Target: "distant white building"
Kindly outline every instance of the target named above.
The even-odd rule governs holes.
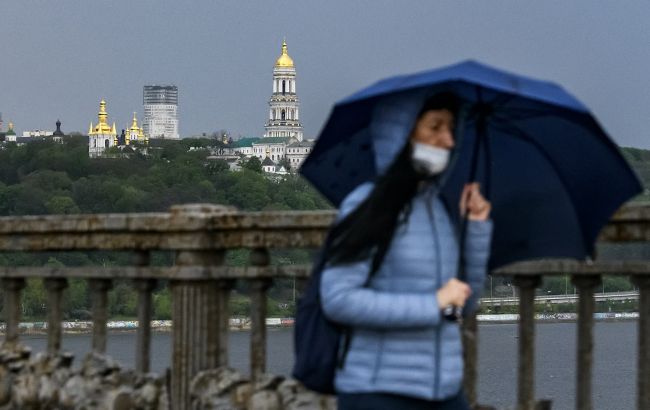
[[[286,147],[290,142],[290,138],[284,137],[268,137],[266,138],[262,138],[252,144],[253,151],[252,155],[262,159],[268,156],[273,161],[279,161],[285,157],[286,153]]]
[[[14,126],[11,120],[8,124],[8,129],[6,133],[5,134],[5,141],[8,142],[15,142],[17,141],[17,137],[14,130]]]
[[[143,125],[144,134],[150,138],[179,139],[178,112],[178,90],[177,86],[171,85],[145,85],[143,89],[144,118]]]
[[[51,136],[55,133],[53,131],[43,130],[33,130],[29,131],[23,131],[22,134],[22,138],[40,137],[44,137]]]
[[[225,148],[220,148],[220,152],[215,154],[215,158],[220,156],[225,159],[228,155],[236,154],[249,158],[254,156],[261,160],[263,171],[273,174],[286,174],[292,171],[297,171],[312,149],[314,144],[313,140],[303,140],[303,128],[300,122],[299,103],[296,91],[296,72],[294,62],[288,54],[286,42],[282,46],[282,54],[276,61],[273,71],[273,92],[269,102],[270,107],[268,120],[265,125],[265,135],[261,138],[242,138],[231,143]],[[281,165],[284,160],[288,161],[289,169]]]
[[[262,168],[264,172],[271,174],[285,175],[290,172],[283,166],[278,164],[272,160],[267,156],[262,162]]]
[[[288,160],[292,170],[298,170],[304,161],[311,152],[313,148],[314,142],[309,140],[303,140],[294,142],[288,145],[285,150],[286,152],[286,156]]]
[[[300,121],[299,102],[296,91],[296,69],[292,58],[288,55],[286,42],[282,43],[282,54],[276,61],[273,71],[273,92],[269,102],[269,116],[265,126],[265,133],[264,137],[269,138],[283,137],[294,138],[299,141],[303,141],[303,129]]]
[[[106,102],[101,99],[98,117],[98,122],[95,126],[91,121],[88,132],[89,140],[89,157],[93,158],[101,156],[109,148],[118,145],[118,137],[115,124],[114,122],[111,128],[108,123],[108,114],[106,110]]]

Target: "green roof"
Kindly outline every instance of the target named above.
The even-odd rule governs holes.
[[[290,137],[264,137],[266,138],[262,138],[255,142],[257,144],[276,144],[287,143],[290,139]]]
[[[267,156],[262,163],[263,166],[269,166],[269,165],[273,166],[276,164]]]
[[[256,137],[246,137],[235,141],[234,140],[231,146],[235,148],[249,147],[253,146],[251,145],[256,142],[262,138]]]

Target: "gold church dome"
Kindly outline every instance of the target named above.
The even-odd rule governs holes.
[[[276,67],[289,67],[293,68],[294,67],[294,63],[292,58],[288,55],[286,41],[283,41],[282,48],[282,54],[277,60],[275,64]]]
[[[108,114],[106,110],[106,102],[102,99],[100,102],[100,108],[98,114],[98,122],[95,127],[91,121],[89,129],[89,135],[100,135],[105,134],[112,135],[116,135],[116,130],[115,123],[113,123],[113,127],[111,128],[108,123]]]

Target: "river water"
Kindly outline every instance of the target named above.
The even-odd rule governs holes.
[[[597,322],[594,329],[595,341],[593,394],[594,408],[601,410],[622,410],[635,408],[637,352],[637,321],[623,322]],[[575,409],[576,323],[539,323],[536,328],[536,397],[553,399],[553,409]],[[517,341],[517,324],[489,324],[479,326],[479,400],[485,404],[496,405],[499,409],[513,408],[516,401]],[[286,375],[290,373],[293,360],[292,329],[268,329],[267,365],[270,372]],[[135,361],[135,333],[131,332],[110,333],[108,340],[108,353],[126,366],[132,366]],[[246,331],[238,331],[230,333],[230,365],[248,374],[250,333]],[[171,333],[153,333],[152,338],[152,371],[162,372],[170,365]],[[90,348],[90,334],[77,335],[64,335],[63,348],[74,353],[78,361]],[[46,343],[45,336],[22,336],[23,342],[37,351],[44,350]]]

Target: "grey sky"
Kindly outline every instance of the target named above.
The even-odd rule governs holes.
[[[29,129],[52,129],[57,117],[64,123],[64,130],[86,132],[90,121],[96,121],[99,99],[106,98],[111,122],[116,121],[119,129],[127,126],[134,110],[142,117],[142,85],[152,83],[173,83],[179,86],[180,132],[184,136],[225,128],[236,134],[261,136],[268,111],[272,70],[284,36],[297,68],[301,115],[307,137],[316,137],[334,102],[385,76],[431,68],[470,58],[517,72],[557,82],[589,106],[618,144],[650,148],[647,122],[650,118],[650,1],[547,0],[543,1],[403,1],[329,1],[111,0],[1,0],[0,9],[0,107],[5,123],[12,119],[18,131]]]

